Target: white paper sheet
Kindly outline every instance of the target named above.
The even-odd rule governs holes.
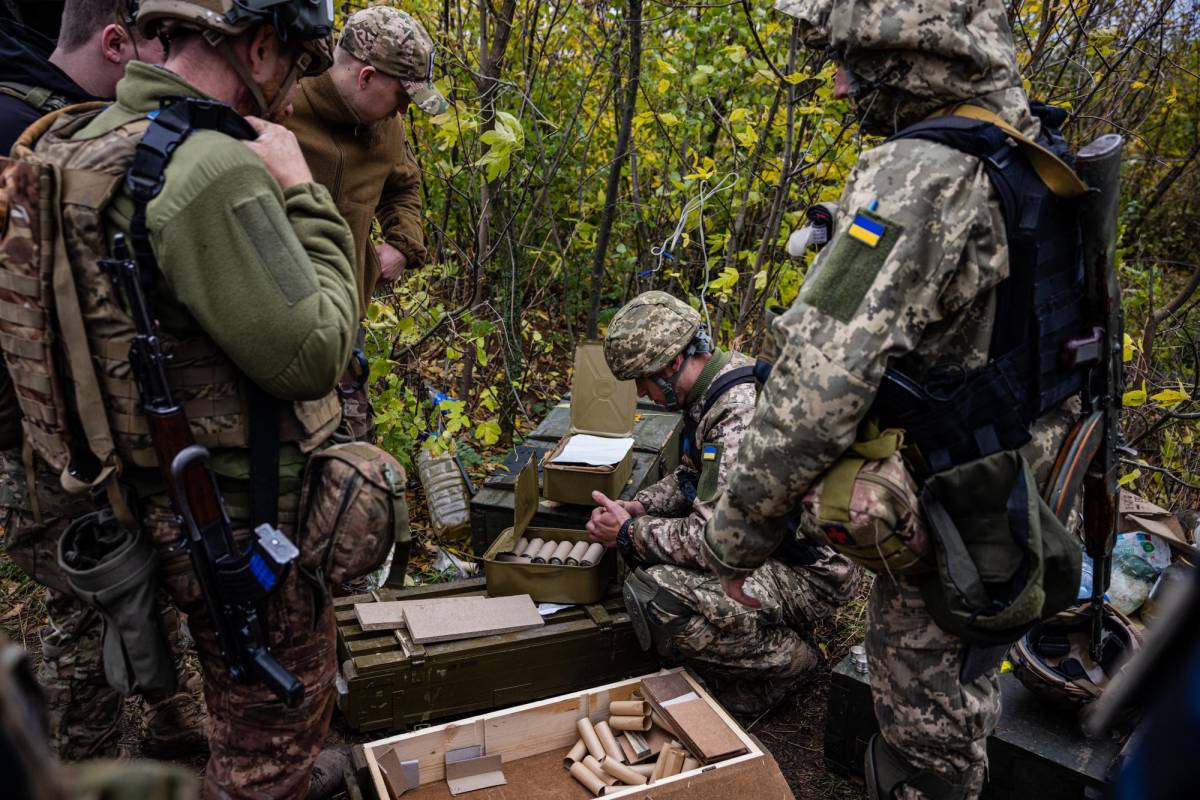
[[[615,438],[578,434],[571,437],[561,452],[553,459],[551,463],[583,464],[597,466],[607,466],[619,463],[634,445],[634,439],[630,437]]]

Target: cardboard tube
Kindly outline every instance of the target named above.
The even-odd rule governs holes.
[[[605,759],[601,766],[608,774],[623,783],[629,785],[638,785],[647,783],[647,776],[633,770],[621,763],[612,759]]]
[[[594,757],[598,759],[602,759],[607,755],[597,736],[596,732],[589,719],[585,717],[577,721],[577,729],[583,742],[588,752]]]
[[[567,540],[559,542],[548,561],[554,564],[561,564],[573,547],[572,542]]]
[[[661,778],[666,765],[670,758],[670,746],[664,746],[660,751],[654,764],[650,778],[650,782],[653,783]]]
[[[606,759],[598,760],[589,755],[584,757],[581,763],[597,776],[606,786],[610,786],[618,781],[603,770],[602,762]]]
[[[581,762],[573,763],[568,769],[572,777],[576,780],[595,796],[602,796],[606,793],[607,786],[604,782]]]
[[[580,739],[564,759],[564,767],[569,769],[572,764],[580,761],[588,752],[584,741]]]
[[[669,755],[661,777],[670,777],[680,773],[686,759],[686,755],[685,751],[677,747],[668,747]]]
[[[585,540],[574,543],[565,560],[568,565],[577,565],[586,552],[589,546],[589,542]]]
[[[546,541],[533,557],[533,563],[545,563],[554,552],[557,546],[557,542],[551,541]]]
[[[648,778],[651,777],[656,767],[656,763],[646,763],[642,764],[628,765],[629,769]]]
[[[609,727],[614,730],[631,731],[648,731],[653,723],[648,715],[644,717],[640,716],[611,716],[608,721]]]
[[[529,539],[522,537],[517,541],[512,549],[513,554],[519,556],[526,550],[529,544]]]
[[[639,700],[629,700],[627,701],[614,701],[610,703],[609,710],[610,715],[615,716],[647,716],[650,712],[649,705],[645,701]]]
[[[607,721],[602,721],[595,724],[594,729],[607,756],[619,762],[624,762],[624,755]]]
[[[701,765],[698,760],[688,755],[685,759],[681,772],[687,772],[699,768]]]
[[[591,566],[599,561],[603,554],[604,550],[604,545],[598,542],[590,544],[583,557],[580,561],[580,566]]]
[[[542,547],[544,543],[543,539],[539,537],[536,537],[530,540],[527,540],[527,544],[525,548],[521,554],[532,559]]]

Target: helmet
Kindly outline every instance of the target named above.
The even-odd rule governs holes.
[[[252,94],[261,116],[270,119],[281,106],[294,82],[302,75],[318,75],[332,64],[333,0],[139,0],[135,14],[139,32],[147,38],[175,28],[185,28],[202,31],[209,42],[220,52]],[[228,39],[239,35],[260,23],[270,24],[281,42],[298,45],[301,52],[273,98],[268,98],[229,46]]]
[[[677,356],[686,351],[701,331],[701,314],[684,302],[662,291],[649,291],[639,295],[621,308],[611,320],[604,342],[605,358],[617,379],[628,380],[652,376],[662,370]]]
[[[1047,620],[1037,623],[1010,648],[1008,655],[1015,675],[1028,690],[1055,705],[1071,709],[1078,709],[1098,698],[1125,660],[1142,647],[1140,636],[1130,619],[1107,603],[1104,604],[1103,626],[1107,634],[1099,663],[1093,661],[1088,651],[1092,602],[1088,601],[1063,611]]]
[[[237,36],[258,23],[266,22],[272,25],[280,39],[285,42],[301,42],[328,37],[333,31],[333,0],[140,0],[136,13],[137,26],[144,37],[157,36],[165,27],[182,26],[229,36]]]

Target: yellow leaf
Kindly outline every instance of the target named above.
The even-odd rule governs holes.
[[[1150,399],[1164,405],[1175,405],[1190,399],[1190,395],[1184,391],[1175,389],[1165,389],[1151,395]]]
[[[663,94],[667,93],[670,88],[670,83],[665,79],[660,79],[657,85],[657,89],[659,93]]]
[[[678,118],[673,114],[669,112],[658,114],[659,121],[666,127],[672,127],[679,124]]]
[[[1131,83],[1131,89],[1137,91],[1146,88],[1147,85],[1144,81],[1136,80]]]
[[[784,78],[789,84],[796,85],[805,79],[805,74],[798,72],[793,72],[784,76]]]
[[[1134,352],[1138,347],[1136,343],[1128,333],[1124,333],[1122,360],[1125,362],[1129,362],[1132,360]]]
[[[1147,393],[1144,388],[1125,392],[1122,398],[1122,403],[1124,407],[1138,407],[1145,404],[1147,397]]]
[[[475,433],[475,438],[486,447],[496,443],[499,439],[501,430],[498,420],[492,419],[483,422],[476,426]]]
[[[748,110],[745,108],[736,108],[730,113],[729,120],[730,123],[736,123],[745,119],[748,114]]]
[[[1140,469],[1136,468],[1120,477],[1117,483],[1121,486],[1127,486],[1133,483],[1142,474]]]

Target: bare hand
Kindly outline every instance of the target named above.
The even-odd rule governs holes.
[[[380,262],[380,270],[381,278],[387,282],[392,282],[399,278],[407,266],[407,257],[399,250],[386,242],[376,246],[376,252]]]
[[[313,182],[313,177],[294,134],[285,127],[251,116],[246,119],[258,134],[255,140],[245,142],[246,146],[259,157],[266,169],[284,190],[300,184]]]
[[[630,513],[619,503],[615,502],[599,491],[593,491],[592,496],[594,501],[598,504],[592,513],[591,518],[586,527],[592,540],[603,544],[607,548],[615,547],[617,535],[625,521],[631,518]]]
[[[744,587],[745,577],[730,579],[721,579],[720,583],[727,596],[748,607],[753,609],[757,609],[761,608],[761,601],[746,592]]]
[[[621,506],[630,516],[635,518],[646,515],[647,512],[645,506],[639,501],[633,500],[629,501],[621,500],[616,500],[617,504]]]

